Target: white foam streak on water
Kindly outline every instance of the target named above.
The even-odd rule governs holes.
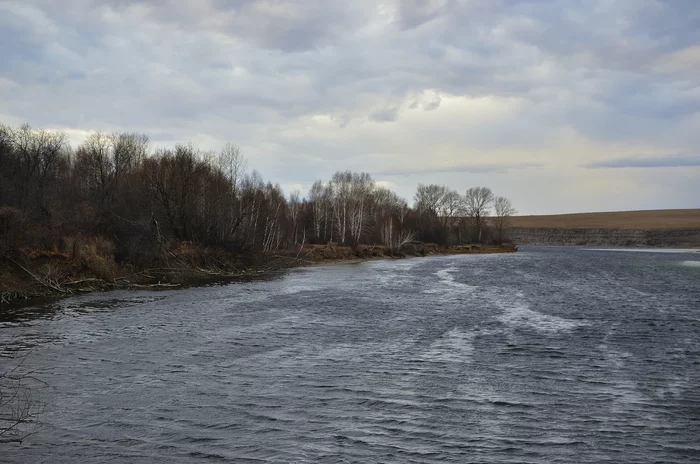
[[[526,305],[517,306],[506,308],[503,314],[497,318],[497,319],[510,326],[524,326],[529,327],[541,332],[554,333],[561,331],[569,331],[580,326],[588,325],[586,322],[576,321],[555,316],[548,315],[532,310]]]
[[[442,269],[434,273],[439,277],[442,284],[452,287],[461,291],[473,291],[478,287],[455,281],[453,273],[458,270],[456,267],[447,267],[449,268]]]
[[[491,303],[494,307],[502,310],[504,312],[496,319],[511,327],[528,327],[544,333],[555,333],[561,331],[569,331],[577,327],[589,325],[587,321],[578,321],[545,314],[531,309],[526,300],[525,295],[521,292],[510,293],[496,292],[490,289],[481,296]],[[436,272],[442,283],[464,290],[475,291],[478,287],[456,282],[453,273],[459,270],[455,267],[449,267]],[[431,289],[422,291],[424,293],[444,293],[444,289]]]
[[[421,258],[415,258],[408,260],[398,261],[391,259],[381,260],[371,262],[373,269],[385,269],[407,271],[412,269],[421,263]]]
[[[680,264],[683,266],[688,267],[700,268],[700,261],[682,261]]]
[[[437,340],[431,344],[429,348],[421,357],[423,360],[435,362],[467,362],[471,361],[474,350],[473,343],[475,334],[455,328],[445,333]]]
[[[322,288],[319,286],[305,285],[289,285],[281,288],[279,292],[281,294],[287,295],[291,295],[303,292],[314,292]]]

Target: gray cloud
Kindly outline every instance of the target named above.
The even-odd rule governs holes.
[[[401,176],[415,174],[457,173],[485,174],[490,173],[500,173],[500,174],[541,167],[541,164],[531,163],[516,163],[508,165],[489,163],[474,164],[468,163],[459,163],[448,166],[416,169],[418,168],[403,167],[374,171],[375,174],[383,176]]]
[[[418,27],[450,11],[454,6],[455,1],[449,0],[404,0],[397,5],[399,19],[398,21],[402,29],[410,29]]]
[[[700,155],[692,155],[673,154],[669,155],[648,157],[625,157],[596,162],[585,165],[589,168],[658,168],[681,167],[700,167]]]
[[[120,15],[127,16],[136,15],[153,24],[162,24],[183,31],[193,31],[210,30],[227,37],[241,39],[264,48],[286,52],[296,52],[313,49],[330,43],[342,30],[352,29],[354,21],[359,21],[355,14],[361,14],[362,10],[347,8],[339,8],[328,2],[322,0],[286,1],[273,0],[269,1],[249,0],[203,0],[195,2],[182,2],[178,0],[111,0],[104,2],[111,10]]]
[[[700,47],[700,5],[694,0],[639,0],[572,2],[561,0],[462,0],[329,2],[321,0],[205,0],[187,3],[174,0],[63,0],[0,0],[0,42],[10,45],[0,48],[0,122],[77,130],[138,130],[153,134],[158,141],[195,140],[213,149],[229,140],[245,147],[253,167],[283,177],[271,179],[289,185],[335,168],[357,167],[383,175],[412,172],[428,172],[447,181],[451,172],[484,176],[483,184],[501,182],[506,176],[534,176],[533,170],[512,168],[518,163],[566,176],[583,167],[614,167],[637,153],[692,153],[700,142]],[[519,195],[537,203],[537,211],[560,209],[565,195]],[[630,176],[630,207],[642,187]],[[676,156],[675,167],[695,168],[692,159]],[[522,188],[543,189],[546,183],[523,181]],[[399,160],[395,170],[384,170],[385,159]],[[439,153],[439,166],[452,166],[448,172],[436,167],[434,152]],[[584,143],[595,157],[576,150]],[[415,185],[397,185],[397,189],[409,192]],[[361,166],[369,158],[374,166]]]
[[[386,108],[378,110],[370,114],[370,119],[376,122],[391,122],[396,120],[398,116],[398,107],[392,107],[390,108]]]

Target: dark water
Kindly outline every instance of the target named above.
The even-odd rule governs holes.
[[[700,254],[637,253],[530,247],[515,255],[448,256],[299,269],[273,280],[159,293],[120,292],[69,299],[13,315],[24,320],[0,323],[0,371],[17,361],[7,356],[34,348],[21,368],[33,371],[39,381],[34,390],[46,405],[38,432],[19,444],[0,444],[1,462],[408,462],[700,462]]]

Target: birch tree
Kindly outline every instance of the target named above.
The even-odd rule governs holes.
[[[299,191],[295,191],[290,194],[287,209],[291,235],[291,242],[296,245],[297,243],[299,225],[301,217],[302,204]]]
[[[349,170],[344,172],[336,172],[333,176],[330,184],[332,191],[332,195],[331,199],[333,214],[336,223],[337,239],[339,243],[347,243],[349,217],[351,213],[352,174]]]
[[[311,204],[311,208],[313,231],[313,237],[316,242],[320,243],[322,239],[323,226],[326,219],[327,206],[326,203],[327,199],[324,186],[322,180],[318,180],[313,183],[309,193],[309,200]]]
[[[351,239],[354,244],[359,244],[366,229],[372,195],[374,187],[374,182],[368,173],[353,173],[351,182],[350,205],[350,225]]]

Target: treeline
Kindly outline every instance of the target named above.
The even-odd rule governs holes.
[[[177,145],[173,148],[150,150],[148,136],[136,133],[93,133],[74,150],[63,132],[0,125],[0,250],[4,253],[20,248],[63,249],[79,237],[101,237],[113,243],[116,259],[134,263],[153,262],[167,248],[184,244],[255,253],[277,250],[306,243],[383,244],[393,247],[415,240],[447,244],[504,240],[508,217],[514,210],[507,199],[495,196],[488,188],[471,188],[463,195],[444,186],[419,185],[413,207],[393,192],[378,186],[368,173],[338,172],[329,180],[315,182],[305,198],[297,191],[286,197],[279,185],[264,181],[256,171],[248,172],[246,162],[237,147],[228,144],[219,153],[201,152],[190,144]]]

